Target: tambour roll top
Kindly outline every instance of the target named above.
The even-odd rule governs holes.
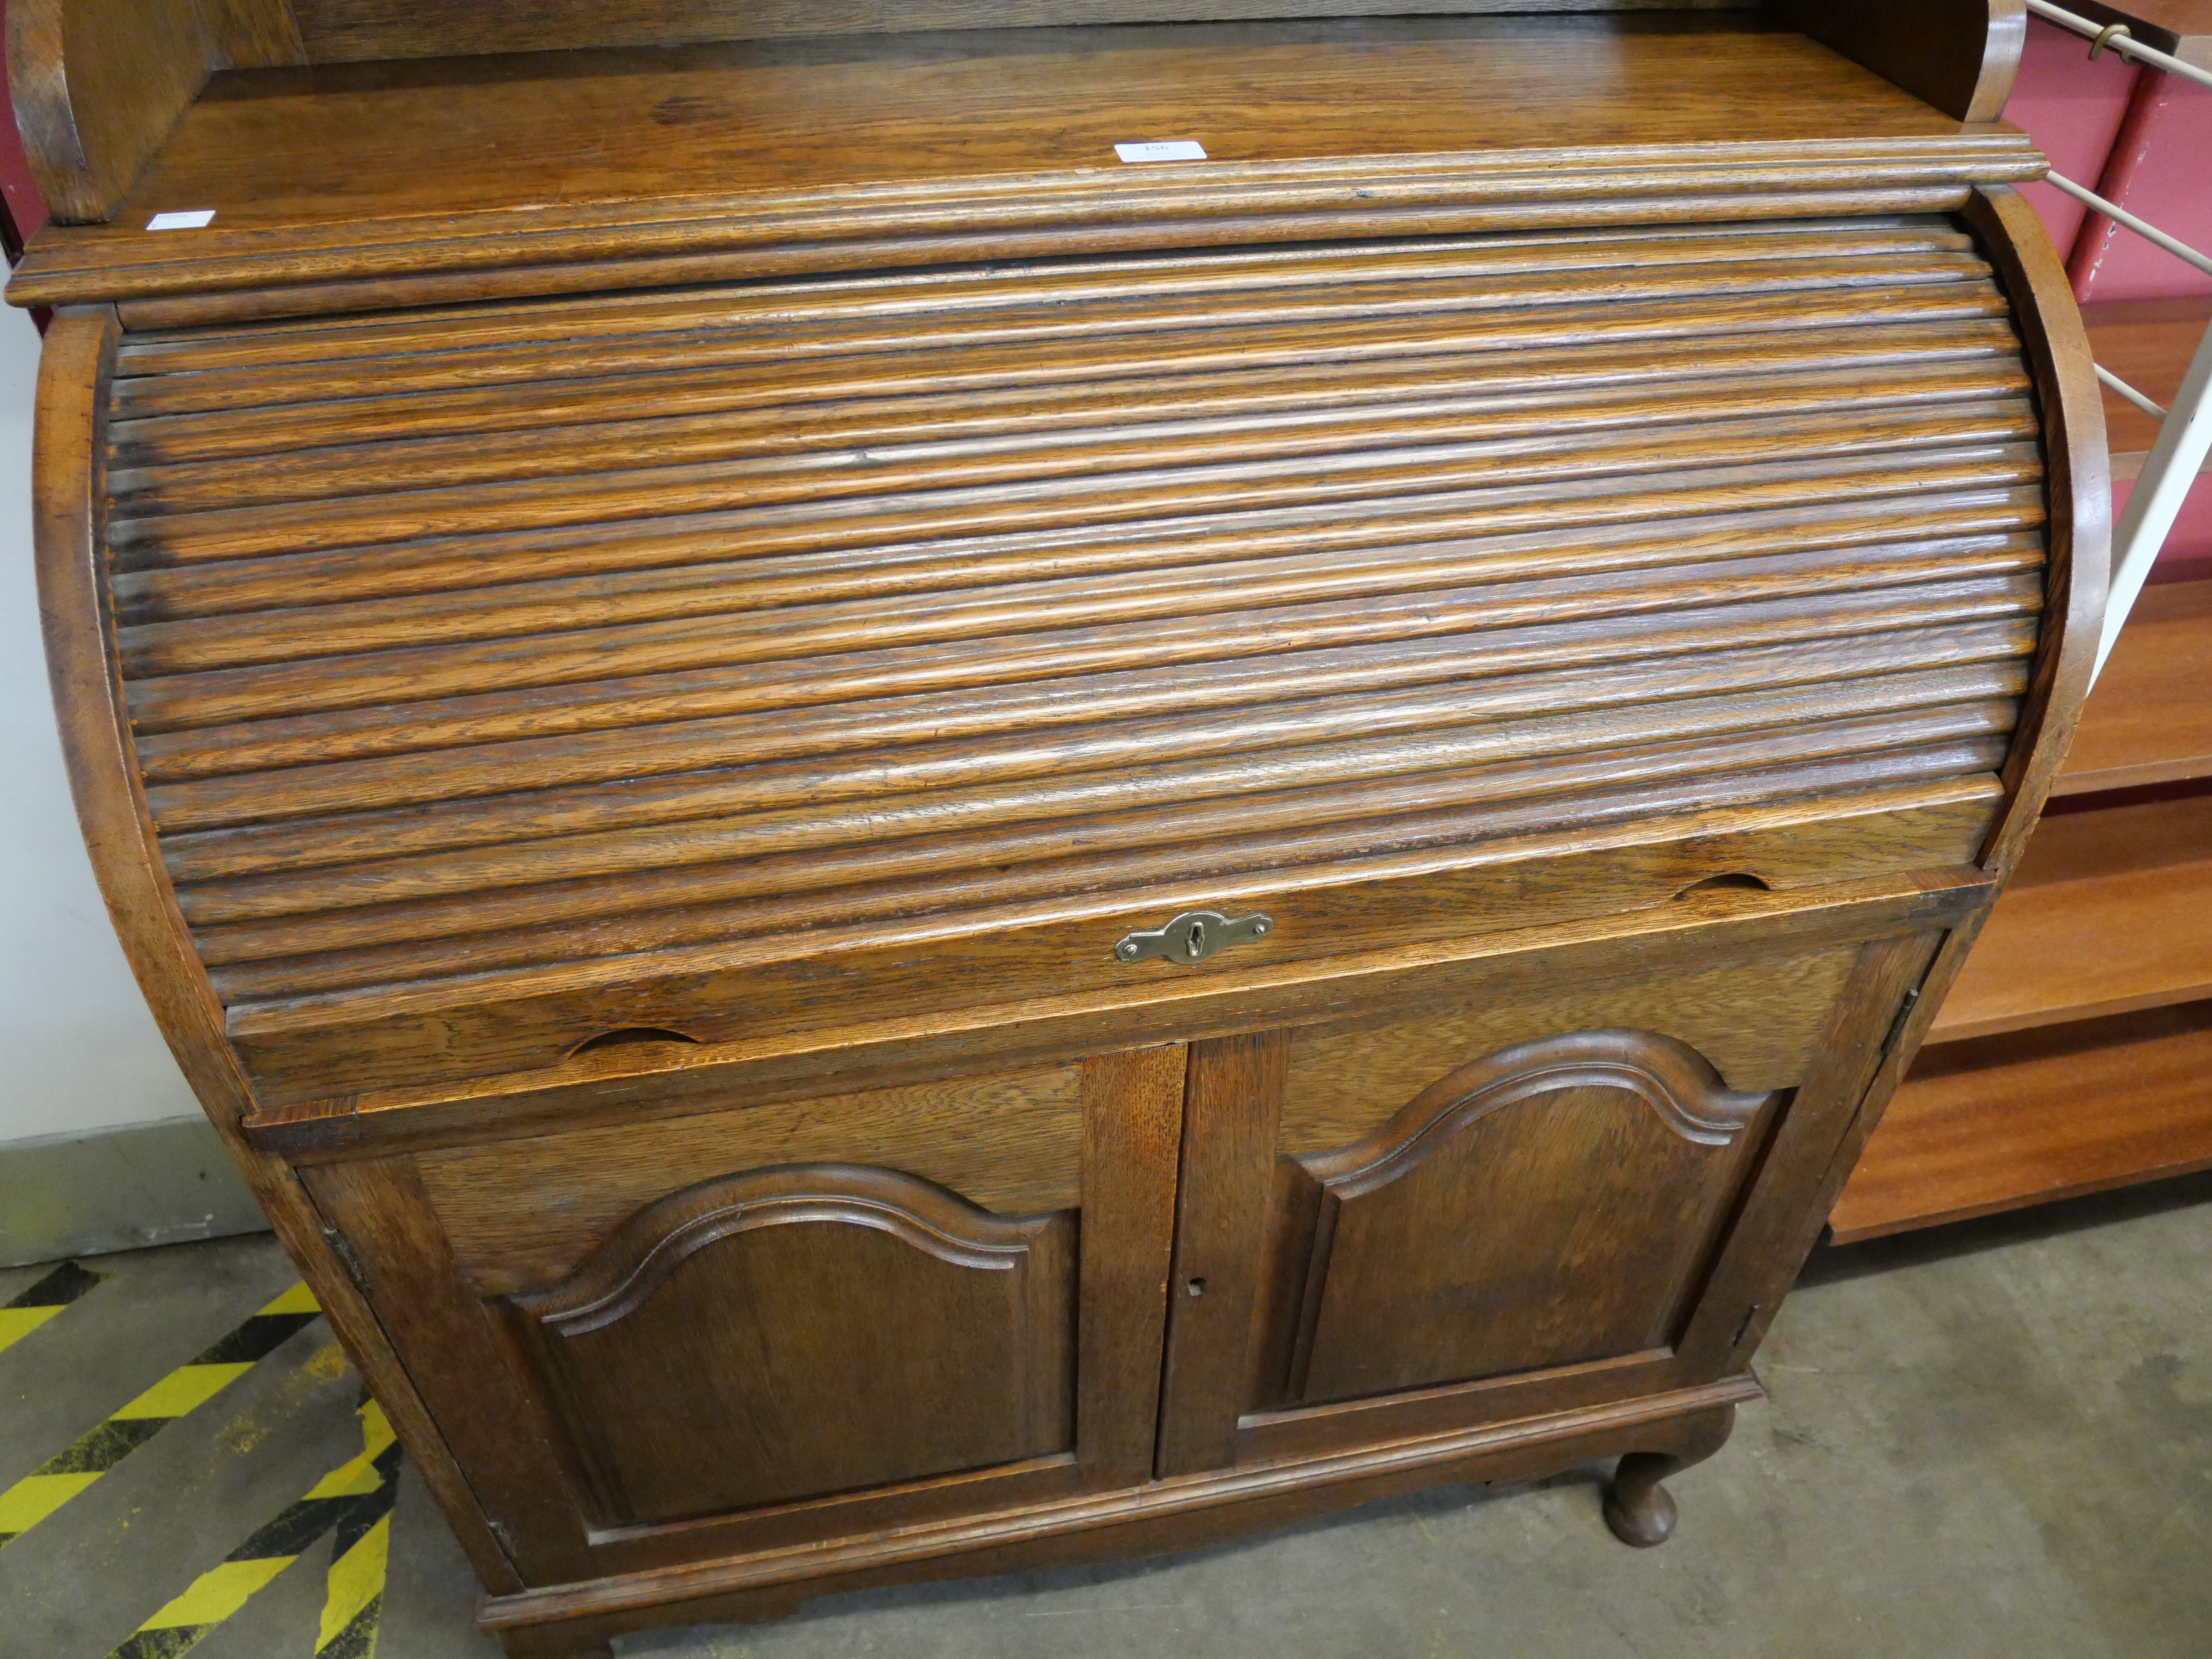
[[[911,1010],[1113,994],[1170,966],[1116,961],[1115,939],[1191,905],[1267,909],[1279,925],[1207,971],[1249,972],[1372,945],[1377,923],[1449,935],[1656,902],[1711,878],[1776,887],[1972,859],[1988,822],[2038,635],[2045,511],[2036,414],[2004,294],[1960,225],[1929,216],[1462,237],[965,268],[131,336],[112,382],[106,521],[118,650],[160,852],[248,1064],[278,1097],[327,1090],[330,1070],[392,1085],[548,1063],[611,1027],[656,1026],[705,1042],[864,1018],[888,994]],[[1532,897],[1533,862],[1635,872]]]

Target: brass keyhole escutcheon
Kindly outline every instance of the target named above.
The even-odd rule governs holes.
[[[1274,925],[1271,918],[1260,913],[1233,919],[1217,910],[1187,912],[1175,917],[1160,928],[1131,933],[1113,947],[1115,958],[1127,964],[1154,957],[1182,965],[1195,965],[1237,944],[1268,936]]]

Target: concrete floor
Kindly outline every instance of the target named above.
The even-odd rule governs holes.
[[[1745,1410],[1729,1448],[1675,1483],[1683,1522],[1668,1546],[1640,1553],[1614,1544],[1600,1522],[1595,1470],[1510,1492],[1451,1487],[1243,1542],[1147,1564],[830,1598],[781,1625],[642,1634],[617,1644],[623,1658],[795,1659],[895,1652],[907,1659],[1203,1653],[1212,1659],[1470,1655],[1881,1659],[2148,1659],[2212,1655],[2212,1176],[1817,1255],[1758,1363],[1771,1398]],[[361,1447],[357,1386],[319,1320],[0,1553],[0,1656],[11,1659],[100,1659],[240,1540]],[[94,1259],[112,1277],[0,1356],[0,1491],[283,1289],[294,1276],[271,1242],[259,1237]],[[378,1653],[385,1659],[491,1659],[496,1646],[468,1629],[472,1581],[411,1471],[403,1470]],[[313,1655],[331,1549],[316,1544],[193,1650],[203,1659]],[[40,1274],[0,1272],[0,1303]]]

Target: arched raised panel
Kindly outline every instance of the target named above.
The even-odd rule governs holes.
[[[937,1185],[883,1169],[818,1164],[749,1172],[690,1187],[635,1213],[563,1283],[508,1302],[515,1331],[538,1365],[601,1524],[661,1522],[725,1513],[1070,1452],[1073,1449],[1074,1214],[1012,1218],[982,1211]]]
[[[1285,1176],[1304,1188],[1312,1237],[1290,1358],[1287,1398],[1316,1404],[1663,1349],[1671,1343],[1748,1168],[1768,1095],[1728,1091],[1715,1070],[1686,1045],[1646,1031],[1607,1030],[1573,1034],[1510,1047],[1440,1079],[1369,1137],[1332,1153],[1295,1159]]]

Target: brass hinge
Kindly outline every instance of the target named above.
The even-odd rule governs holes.
[[[1916,986],[1906,992],[1896,1015],[1881,1044],[1881,1052],[1885,1058],[1898,1044],[1922,994],[1922,988]]]
[[[349,1279],[365,1299],[370,1297],[370,1289],[364,1270],[343,1235],[326,1221],[321,1227],[326,1243]]]

